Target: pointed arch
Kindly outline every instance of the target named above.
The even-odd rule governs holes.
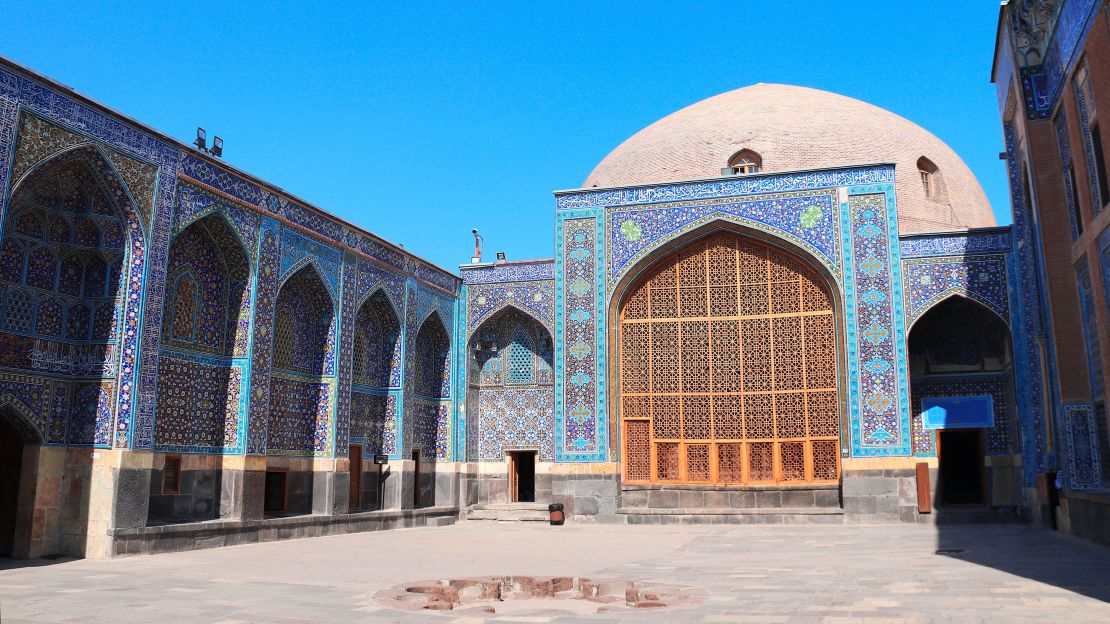
[[[542,322],[529,312],[511,303],[501,306],[484,320],[469,335],[467,343],[468,386],[536,385],[552,383],[553,360],[552,334]]]
[[[315,265],[310,262],[285,279],[278,290],[275,305],[276,323],[285,328],[280,337],[275,333],[271,352],[274,356],[271,369],[269,411],[267,419],[267,450],[268,454],[305,455],[327,452],[331,441],[331,422],[334,394],[336,319],[335,308],[326,285]]]
[[[174,236],[170,244],[167,263],[168,286],[164,306],[163,319],[164,327],[175,328],[178,320],[177,309],[193,308],[194,330],[188,334],[169,331],[164,339],[170,346],[187,348],[230,357],[245,356],[249,330],[250,278],[252,270],[250,256],[231,226],[216,213],[193,222]],[[195,287],[185,299],[179,298],[179,286],[187,275]]]
[[[936,295],[913,312],[906,325],[906,335],[908,336],[915,324],[931,310],[948,300],[957,297],[968,300],[984,308],[1004,324],[1007,328],[1011,327],[1010,319],[1000,312],[991,301],[965,288],[958,286],[954,286]]]
[[[748,148],[744,148],[733,154],[727,162],[727,168],[734,174],[744,174],[757,173],[763,170],[763,165],[761,156],[753,150]]]
[[[291,265],[283,272],[278,284],[283,285],[296,275],[302,273],[306,268],[310,268],[323,287],[332,306],[336,306],[337,294],[332,289],[331,282],[326,278],[327,272],[320,264],[318,260],[312,255],[307,255]]]
[[[416,336],[414,352],[414,390],[416,394],[430,398],[441,398],[449,395],[448,359],[450,346],[447,330],[438,310],[433,310],[422,322]]]
[[[716,213],[706,218],[688,224],[673,231],[665,237],[653,241],[641,250],[619,269],[610,269],[608,280],[607,302],[611,306],[617,294],[627,287],[630,282],[647,267],[651,265],[659,258],[693,241],[722,231],[729,232],[758,240],[789,252],[815,267],[829,285],[832,292],[839,298],[842,291],[840,280],[841,271],[840,258],[827,256],[811,244],[787,232],[744,217],[723,213]]]
[[[466,379],[465,395],[467,417],[466,452],[468,461],[501,461],[507,449],[536,449],[542,461],[554,460],[553,429],[535,425],[536,419],[551,422],[554,414],[553,355],[551,335],[546,326],[530,313],[514,305],[508,305],[489,316],[471,333],[465,345]]]
[[[90,142],[84,142],[59,151],[29,167],[21,177],[12,186],[9,197],[14,198],[21,189],[46,169],[78,160],[85,165],[112,208],[121,213],[129,223],[139,228],[139,232],[145,236],[147,226],[139,216],[135,206],[139,205],[123,177],[101,145]],[[87,209],[79,214],[88,214]]]
[[[961,427],[955,423],[944,424],[938,431],[924,428],[925,400],[944,398],[975,397],[978,402],[990,404],[990,426],[977,425],[982,429],[981,450],[987,455],[1016,453],[1020,445],[1015,401],[1013,339],[1011,328],[997,310],[963,293],[957,292],[945,296],[922,312],[907,328],[907,356],[909,373],[914,455],[937,456],[938,440],[944,429]],[[983,474],[966,474],[968,484],[986,478]],[[947,450],[940,460],[943,482],[945,461],[954,457]],[[971,464],[982,466],[984,461],[980,457]],[[989,402],[982,401],[984,397],[991,397]]]
[[[966,357],[971,358],[971,351],[978,353],[976,360],[984,354],[984,347],[1000,356],[1004,366],[1012,357],[1010,352],[1012,339],[1011,329],[1006,319],[990,306],[965,293],[955,292],[941,298],[924,310],[908,325],[906,335],[911,357],[926,358],[924,340],[936,344],[936,337],[923,336],[922,334],[935,334],[944,338],[945,342],[963,351]],[[950,319],[941,325],[932,327],[926,325],[936,325],[935,319],[938,315]]]
[[[253,264],[255,260],[254,255],[250,250],[254,247],[253,243],[244,238],[244,234],[231,216],[220,204],[216,203],[211,206],[201,210],[173,226],[173,235],[176,236],[198,222],[208,220],[217,214],[230,234],[236,239],[238,245],[246,255],[249,261]]]
[[[0,396],[0,418],[9,423],[22,434],[24,444],[41,444],[45,443],[45,437],[38,424],[38,420],[33,410],[16,397],[9,393],[5,393]]]
[[[708,485],[833,483],[839,479],[839,451],[843,428],[841,324],[841,301],[834,276],[822,262],[790,242],[731,223],[718,221],[697,228],[657,249],[634,266],[614,291],[610,301],[609,376],[616,381],[610,394],[614,447],[621,450],[625,482],[646,484],[697,483]]]
[[[489,310],[484,312],[480,317],[471,321],[473,328],[469,330],[466,336],[468,340],[475,334],[480,327],[499,314],[509,309],[516,311],[533,320],[542,326],[550,335],[554,335],[554,328],[550,322],[537,316],[534,312],[525,308],[515,301],[504,301]]]
[[[399,385],[401,333],[400,319],[384,288],[378,288],[363,299],[357,310],[353,338],[352,383],[383,389]]]
[[[36,162],[13,185],[5,207],[4,221],[26,227],[4,229],[0,279],[8,293],[4,331],[21,335],[25,359],[8,361],[8,365],[30,373],[99,378],[112,398],[97,397],[97,405],[84,405],[78,396],[69,409],[70,414],[93,414],[96,421],[93,425],[64,428],[69,439],[51,441],[119,447],[128,445],[138,358],[120,355],[137,352],[138,332],[119,332],[120,318],[139,319],[144,301],[142,286],[147,257],[144,225],[125,180],[100,146],[83,142]],[[12,296],[25,289],[34,291],[30,313],[15,318]],[[17,248],[25,253],[22,275],[16,280]],[[102,235],[93,236],[95,230],[114,232],[110,246]],[[74,236],[74,223],[84,223],[80,242]],[[13,326],[12,321],[21,321],[22,331]],[[33,318],[37,312],[46,312],[39,318]],[[106,421],[114,418],[119,426]],[[108,409],[97,409],[104,402]],[[90,258],[97,260],[87,267]]]
[[[276,308],[277,314],[287,313],[295,329],[291,339],[291,353],[290,370],[301,373],[316,375],[334,375],[333,364],[335,312],[334,304],[324,280],[315,263],[307,263],[284,280],[278,290]]]

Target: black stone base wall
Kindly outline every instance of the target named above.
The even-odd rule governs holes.
[[[1110,546],[1110,492],[1104,490],[1097,492],[1066,492],[1062,494],[1063,501],[1067,509],[1067,530],[1074,535],[1104,545]]]
[[[201,521],[214,519],[219,516],[219,505],[221,497],[221,485],[222,479],[220,470],[181,470],[179,488],[176,494],[163,493],[163,470],[159,468],[151,471],[150,486],[150,499],[148,513],[148,521],[152,524]]]
[[[458,519],[458,509],[454,507],[431,507],[417,510],[391,510],[327,516],[311,515],[244,521],[221,521],[109,530],[113,556],[148,554],[203,549],[242,544],[412,527],[450,525]]]

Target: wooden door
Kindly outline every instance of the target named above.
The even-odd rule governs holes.
[[[362,475],[362,449],[361,445],[350,445],[349,450],[350,489],[349,494],[349,509],[354,510],[361,509]]]
[[[414,463],[413,476],[413,507],[417,508],[421,506],[421,500],[420,465],[420,449],[413,449],[412,452],[411,457]]]
[[[518,453],[514,452],[508,452],[508,473],[509,478],[508,491],[508,500],[511,502],[519,502],[518,494],[519,492],[519,486]]]

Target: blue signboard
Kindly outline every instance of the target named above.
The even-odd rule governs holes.
[[[975,396],[943,397],[926,397],[922,399],[922,421],[924,429],[983,428],[989,428],[994,426],[993,398],[989,395]]]

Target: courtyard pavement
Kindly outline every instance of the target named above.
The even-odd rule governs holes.
[[[24,622],[137,622],[240,623],[422,622],[449,624],[513,622],[594,623],[637,622],[1110,622],[1110,550],[1041,529],[1021,525],[916,526],[654,526],[497,524],[492,522],[465,522],[452,527],[400,530],[256,544],[209,550],[110,560],[15,562],[0,560],[0,620],[5,624]],[[379,590],[407,581],[508,574],[557,575],[653,580],[700,586],[707,596],[696,606],[593,615],[483,616],[453,612],[401,612],[382,607],[373,597]],[[957,554],[935,554],[938,549],[964,549]]]

